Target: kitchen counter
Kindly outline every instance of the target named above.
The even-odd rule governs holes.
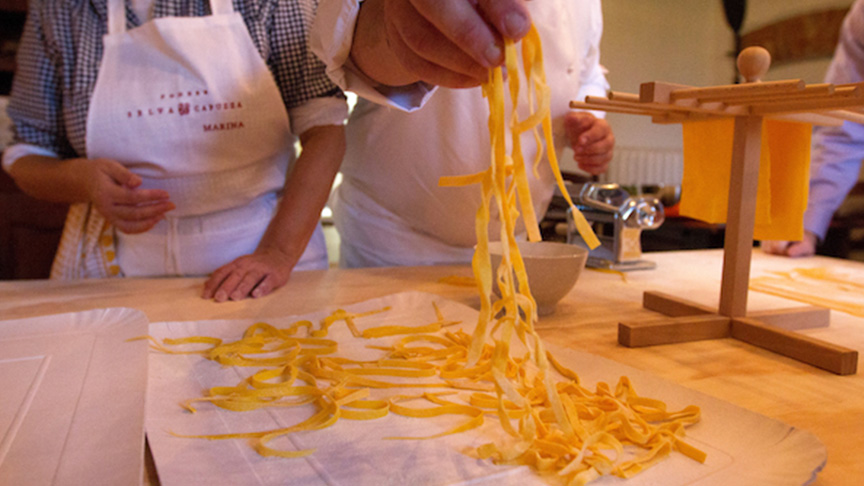
[[[538,326],[541,336],[551,343],[602,356],[815,433],[828,449],[828,463],[813,485],[856,484],[864,475],[864,434],[860,433],[864,407],[864,372],[860,364],[856,375],[839,376],[733,339],[720,339],[633,349],[617,344],[618,321],[662,317],[641,307],[643,291],[654,290],[677,295],[714,308],[718,303],[723,252],[719,250],[646,253],[645,258],[657,262],[657,269],[627,273],[625,282],[619,274],[585,271],[574,288],[559,305],[555,314],[542,318]],[[214,319],[258,319],[307,313],[335,305],[344,305],[408,290],[428,292],[475,307],[480,306],[473,287],[462,287],[438,282],[441,277],[472,274],[469,267],[419,267],[351,270],[336,270],[294,273],[286,287],[265,298],[218,304],[200,299],[203,278],[130,279],[74,282],[42,281],[0,281],[0,320],[109,307],[130,307],[143,311],[151,322]],[[798,331],[810,336],[853,349],[864,355],[864,319],[832,310],[830,327]],[[751,274],[752,278],[770,271],[807,267],[824,267],[841,271],[864,272],[864,264],[821,257],[796,260],[768,255],[754,249]],[[803,304],[757,292],[749,292],[749,311],[795,307]]]

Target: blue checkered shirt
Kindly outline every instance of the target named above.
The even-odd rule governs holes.
[[[32,0],[17,57],[17,67],[8,112],[14,123],[15,141],[46,148],[64,158],[86,155],[86,122],[90,97],[94,88],[103,52],[102,38],[107,32],[107,6],[105,0]],[[234,0],[234,7],[242,16],[253,41],[274,76],[287,108],[292,108],[316,97],[342,97],[342,92],[325,76],[325,67],[307,47],[308,32],[319,0]],[[173,16],[185,17],[210,15],[209,0],[154,0],[153,18]],[[141,23],[127,3],[126,10],[127,30]]]

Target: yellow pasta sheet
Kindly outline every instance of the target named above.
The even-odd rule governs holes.
[[[809,174],[811,125],[807,124],[774,120],[766,120],[763,125],[754,238],[760,240],[800,240],[803,235],[803,215],[807,202]],[[734,119],[721,119],[683,123],[684,153],[684,170],[680,211],[681,215],[720,225],[726,223],[734,127]]]

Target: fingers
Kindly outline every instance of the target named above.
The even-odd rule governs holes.
[[[94,203],[97,209],[111,223],[124,233],[133,234],[149,231],[153,226],[163,219],[166,213],[176,208],[175,204],[159,195],[159,199],[152,199],[153,195],[143,194],[127,194],[131,193],[146,192],[125,188],[116,188],[120,193],[113,196],[109,194],[101,200]]]
[[[568,114],[565,118],[565,128],[574,153],[574,159],[581,169],[591,174],[598,175],[606,171],[612,159],[615,141],[611,128],[605,120],[596,118],[589,113],[574,113]]]
[[[440,36],[437,32],[424,30],[419,28],[403,35],[395,26],[388,26],[390,45],[403,67],[425,81],[438,85],[451,88],[462,88],[476,86],[484,81],[486,77],[486,70],[459,50],[448,40]],[[424,46],[437,44],[442,47],[429,51]]]
[[[802,241],[779,241],[765,240],[760,243],[760,247],[762,251],[770,254],[786,256],[794,258],[806,257],[815,255],[817,238],[813,233],[806,231]]]
[[[201,298],[208,299],[214,299],[218,302],[221,302],[227,299],[228,293],[220,294],[219,299],[216,299],[217,290],[231,273],[234,267],[234,262],[232,262],[221,267],[214,271],[205,283]]]
[[[794,258],[803,257],[807,257],[815,255],[819,238],[812,232],[808,230],[805,230],[802,241],[791,244],[787,250],[787,255]]]
[[[246,272],[239,261],[235,260],[234,262],[222,267],[213,273],[206,283],[202,297],[206,299],[211,298],[217,302],[224,302],[228,300],[241,300],[250,294],[248,293],[257,283],[261,276],[256,280],[254,274]],[[244,293],[242,289],[246,289]]]
[[[530,28],[531,22],[530,15],[523,1],[519,0],[479,0],[478,5],[487,21],[494,25],[503,36],[515,40],[519,40],[527,34]]]
[[[565,116],[564,121],[565,129],[571,140],[577,138],[579,134],[591,127],[597,119],[594,115],[588,112],[569,111]]]
[[[794,258],[798,258],[812,256],[815,254],[815,247],[811,246],[807,242],[801,241],[803,242],[797,242],[790,244],[785,253],[790,257]]]
[[[222,302],[228,299],[238,301],[250,296],[251,292],[263,278],[265,276],[262,272],[252,269],[244,272],[242,268],[238,268],[225,279],[216,293],[215,300],[218,302]]]
[[[140,205],[136,205],[114,204],[113,215],[120,219],[132,222],[159,218],[167,212],[176,208],[173,202],[167,201],[153,203]]]
[[[262,297],[270,294],[274,290],[284,284],[284,282],[281,284],[278,283],[276,278],[272,274],[268,274],[259,282],[252,291],[250,295],[254,298]]]
[[[586,155],[574,156],[574,160],[576,160],[578,167],[582,170],[593,175],[599,175],[605,173],[612,159],[612,152],[598,155]]]
[[[163,219],[163,216],[142,220],[128,221],[118,219],[110,220],[108,221],[115,226],[120,231],[127,234],[138,234],[146,232],[153,228],[157,223]]]
[[[404,68],[425,81],[446,87],[459,88],[476,86],[487,79],[487,67],[473,59],[424,17],[408,1],[393,1],[387,3],[385,7],[388,21],[386,26],[390,47]],[[474,16],[482,22],[475,12],[471,12]]]
[[[108,159],[96,159],[90,162],[95,169],[92,175],[92,183],[90,187],[90,199],[99,212],[122,232],[132,234],[148,231],[163,218],[166,212],[175,209],[175,205],[169,201],[169,195],[166,191],[153,189],[136,189],[143,183],[141,178],[116,161]]]
[[[242,300],[248,297],[259,298],[269,294],[286,283],[290,272],[290,268],[285,269],[283,265],[275,264],[272,259],[265,255],[254,254],[241,257],[215,271],[205,283],[201,298],[212,299],[217,302],[234,301]]]
[[[770,254],[781,255],[786,255],[787,250],[790,245],[790,241],[785,241],[765,240],[760,243],[760,247],[762,251]]]
[[[117,185],[124,186],[131,188],[137,188],[142,182],[142,178],[118,162],[110,159],[96,159],[92,162],[97,164],[98,169],[110,177]]]
[[[165,213],[176,208],[172,202],[165,202],[163,203],[151,204],[143,206],[131,206],[115,205],[110,217],[106,215],[106,218],[121,231],[128,234],[133,234],[142,233],[148,231],[165,217]]]
[[[170,196],[165,190],[151,189],[134,189],[127,186],[120,186],[114,185],[103,188],[102,195],[110,199],[112,204],[132,206],[143,206],[168,202]]]
[[[496,28],[489,24],[471,2],[464,0],[411,0],[412,7],[444,36],[482,66],[488,68],[500,65],[503,61],[503,52]],[[494,9],[500,16],[504,7]],[[399,2],[388,2],[394,5]],[[405,24],[406,28],[411,24]]]
[[[388,44],[403,68],[426,82],[453,88],[475,87],[487,79],[489,68],[501,65],[504,61],[503,38],[521,39],[530,29],[531,19],[523,0],[387,0],[384,6]]]

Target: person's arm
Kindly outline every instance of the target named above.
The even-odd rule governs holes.
[[[610,125],[605,119],[606,112],[578,111],[571,111],[564,116],[564,129],[570,146],[574,153],[574,159],[581,169],[593,175],[598,175],[604,173],[612,159],[615,142],[614,134]],[[584,15],[590,15],[589,27],[580,35],[588,36],[589,42],[583,59],[574,59],[570,61],[583,66],[579,76],[579,88],[574,99],[583,101],[586,96],[605,96],[610,87],[606,77],[606,71],[600,63],[600,45],[602,37],[603,25],[602,13],[599,1],[586,4]]]
[[[119,163],[108,159],[94,159],[74,158],[62,160],[57,158],[39,155],[26,155],[15,161],[8,171],[22,191],[35,198],[48,201],[68,203],[89,202],[112,224],[122,231],[128,233],[139,233],[147,231],[164,217],[164,213],[175,208],[167,193],[161,190],[138,189],[142,180]]]
[[[847,121],[841,126],[818,127],[814,130],[808,201],[803,223],[805,231],[803,241],[762,241],[760,247],[767,253],[796,257],[813,256],[820,242],[824,239],[833,216],[857,181],[864,152],[864,126]],[[839,84],[864,82],[864,39],[860,34],[864,29],[864,1],[859,0],[852,7],[844,20],[838,44],[825,78],[826,83]]]
[[[56,12],[64,7],[45,8],[46,2],[32,1],[30,5],[18,55],[18,65],[7,112],[14,123],[15,135],[14,144],[4,152],[3,167],[25,193],[39,199],[65,203],[90,202],[110,222],[123,232],[135,233],[149,230],[173,205],[164,191],[148,191],[137,189],[142,181],[117,162],[103,159],[93,160],[78,157],[67,137],[63,107],[64,81],[58,67],[71,60],[64,57],[62,48],[65,37],[56,38],[55,34],[68,31]]]
[[[398,86],[420,81],[453,88],[474,87],[487,79],[488,68],[500,65],[503,61],[502,37],[519,40],[527,33],[530,26],[530,16],[522,0],[365,0],[361,5],[350,56],[358,68],[371,78],[384,85]]]
[[[463,87],[476,86],[486,80],[488,68],[503,63],[502,37],[520,40],[528,32],[531,20],[524,0],[324,0],[319,6],[310,38],[311,49],[326,63],[328,75],[343,89],[351,90],[378,103],[388,104],[389,89],[381,98],[380,87],[419,86],[421,91],[430,92],[430,86]],[[411,110],[417,106],[403,107],[397,102],[395,107]],[[405,97],[405,90],[397,90],[398,96]]]
[[[276,213],[254,253],[239,258],[215,271],[205,283],[202,297],[220,302],[228,300],[241,300],[250,296],[255,298],[264,296],[286,284],[292,270],[301,257],[317,225],[345,151],[345,135],[343,125],[314,126],[300,135],[302,151],[286,181],[284,192]]]

